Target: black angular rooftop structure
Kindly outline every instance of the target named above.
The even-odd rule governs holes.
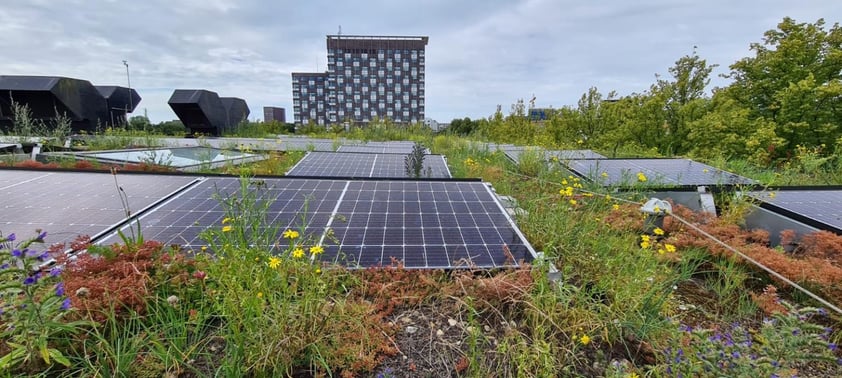
[[[105,97],[88,81],[64,77],[42,76],[0,76],[0,128],[10,129],[13,123],[12,103],[24,104],[30,109],[33,118],[44,121],[48,125],[55,120],[57,114],[63,114],[70,118],[73,131],[95,131],[98,124],[105,124],[109,118]]]
[[[199,89],[177,89],[173,93],[168,102],[170,106],[184,125],[193,133],[200,133],[215,136],[221,135],[228,121],[226,109],[222,101],[216,92]]]
[[[134,89],[118,86],[94,86],[105,99],[109,115],[108,121],[108,125],[113,126],[127,122],[126,114],[131,113],[136,109],[138,104],[142,99]]]
[[[226,115],[226,123],[223,131],[232,131],[236,128],[238,124],[245,120],[247,120],[250,113],[250,110],[245,100],[234,97],[221,97],[220,99],[225,109]]]

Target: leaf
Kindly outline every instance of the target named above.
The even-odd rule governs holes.
[[[69,367],[71,363],[70,363],[69,359],[62,354],[59,350],[50,347],[49,352],[50,356],[57,362],[67,367]]]
[[[40,348],[40,353],[42,358],[45,362],[45,363],[49,365],[50,363],[50,356],[49,349],[47,346],[45,342]]]

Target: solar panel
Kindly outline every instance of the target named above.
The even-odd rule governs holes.
[[[335,152],[310,152],[286,174],[290,176],[329,177],[364,178],[370,177],[389,178],[408,178],[405,167],[405,155],[394,154],[351,153]],[[451,174],[442,155],[425,155],[421,178],[450,178]]]
[[[0,184],[0,195],[3,199],[0,209],[0,229],[4,234],[15,233],[21,238],[34,237],[36,229],[48,231],[48,243],[70,242],[79,235],[95,236],[124,221],[125,212],[118,194],[114,176],[108,173],[47,172],[41,171],[5,171],[1,172],[3,180]],[[117,179],[127,196],[130,210],[136,212],[162,199],[196,179],[196,178],[158,175],[118,174]]]
[[[838,233],[842,232],[842,190],[836,189],[788,190],[777,190],[766,192],[752,192],[748,194],[761,201],[774,210],[782,210],[787,215],[822,229],[831,230]]]
[[[675,186],[726,185],[755,184],[753,180],[697,162],[687,159],[600,159],[596,160],[571,160],[564,162],[573,172],[594,182],[608,186],[619,185],[633,185],[662,186],[666,187]],[[645,181],[639,180],[638,173],[645,177]]]
[[[236,178],[213,178],[204,180],[182,193],[170,199],[157,208],[141,216],[140,221],[144,238],[189,247],[207,245],[199,237],[200,232],[211,226],[220,226],[225,215],[224,210],[214,196],[217,194],[223,197],[234,195],[240,188],[240,181]],[[282,229],[294,227],[306,208],[306,217],[309,226],[320,230],[325,227],[345,184],[345,181],[321,180],[268,180],[258,180],[267,183],[265,198],[273,199],[269,212],[271,216],[269,223]],[[117,235],[111,235],[102,240],[102,244],[111,244],[121,241]]]
[[[480,182],[383,180],[363,181],[282,178],[263,180],[271,198],[277,198],[271,205],[269,223],[282,229],[294,226],[306,207],[307,230],[319,238],[329,227],[333,236],[325,239],[325,252],[320,259],[360,267],[390,263],[392,258],[403,261],[407,268],[441,268],[470,267],[483,268],[517,266],[521,260],[530,262],[535,252],[513,223],[486,184]],[[233,193],[239,186],[238,180],[231,178],[209,178],[148,212],[140,218],[145,238],[182,245],[186,248],[196,248],[207,244],[197,237],[207,227],[220,227],[224,210],[212,196],[214,192]],[[106,244],[120,241],[114,234],[100,241]]]
[[[588,149],[576,150],[544,150],[543,148],[531,146],[527,146],[501,145],[500,148],[506,155],[510,159],[516,163],[518,163],[522,154],[526,151],[534,151],[543,154],[545,160],[552,161],[561,161],[579,159],[603,159],[607,157]]]

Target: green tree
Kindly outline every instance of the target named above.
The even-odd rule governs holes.
[[[744,58],[731,65],[731,73],[726,76],[734,80],[728,91],[739,104],[751,110],[751,116],[775,123],[775,134],[784,139],[784,145],[778,151],[778,156],[785,156],[799,145],[813,147],[823,144],[832,145],[841,135],[838,125],[842,120],[842,89],[840,85],[840,73],[842,69],[842,31],[837,23],[826,30],[824,20],[820,19],[813,23],[798,23],[787,16],[774,30],[766,31],[762,42],[750,45],[754,56]]]

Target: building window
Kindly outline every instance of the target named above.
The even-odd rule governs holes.
[[[354,100],[357,101],[359,101],[361,97],[360,96],[359,94],[355,94],[354,96]]]
[[[369,72],[368,69],[369,68],[362,68],[361,73],[361,74],[363,77],[367,77]]]
[[[353,79],[353,83],[356,84],[360,84],[360,78],[358,77],[354,77]]]
[[[401,59],[401,54],[399,53],[395,53],[394,57],[395,61],[398,61],[398,63]]]
[[[353,62],[353,67],[358,67],[360,66],[360,62],[356,60],[354,61]]]
[[[366,53],[362,53],[361,56],[362,59],[366,59],[368,58],[368,54]]]
[[[341,60],[340,60],[336,62],[337,67],[343,67],[344,65],[343,61]]]
[[[403,70],[408,71],[409,69],[409,63],[410,62],[406,61],[402,63]]]
[[[378,60],[382,60],[381,61],[385,59],[385,56],[381,49],[380,53],[379,51],[378,54]]]
[[[346,53],[345,52],[344,57],[346,60],[351,59],[351,55],[350,53]]]
[[[403,84],[405,85],[409,85],[409,78],[404,78],[403,80]]]

